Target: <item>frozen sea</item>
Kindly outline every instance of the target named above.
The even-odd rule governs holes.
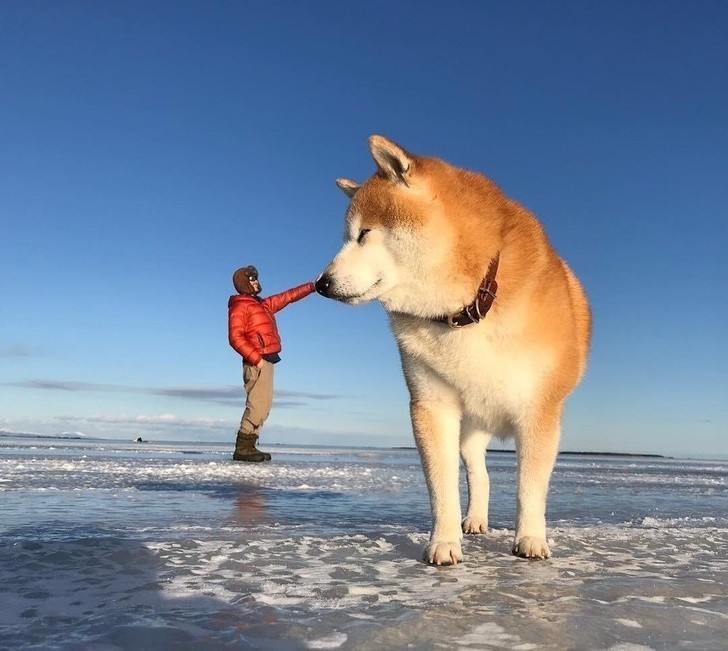
[[[416,450],[262,446],[274,455],[269,464],[236,464],[230,461],[231,444],[145,443],[0,437],[0,649],[151,649],[511,649],[523,651],[541,649],[728,649],[728,461],[560,455],[552,481],[548,517],[552,558],[546,561],[519,560],[509,554],[515,507],[514,455],[492,451],[488,456],[491,484],[491,534],[464,538],[465,563],[454,567],[431,567],[419,561],[431,521],[425,485]]]

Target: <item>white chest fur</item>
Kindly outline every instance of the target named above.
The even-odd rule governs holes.
[[[493,434],[509,435],[520,416],[532,405],[550,365],[550,357],[547,353],[524,346],[521,340],[504,330],[496,330],[491,324],[484,322],[458,330],[452,330],[443,324],[423,322],[415,319],[393,319],[393,327],[413,397],[422,400],[456,400],[464,414],[478,421]]]

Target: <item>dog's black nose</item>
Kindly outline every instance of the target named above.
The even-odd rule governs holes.
[[[322,274],[315,282],[315,290],[321,295],[325,297],[329,297],[329,290],[331,285],[331,281],[330,277],[326,274]]]

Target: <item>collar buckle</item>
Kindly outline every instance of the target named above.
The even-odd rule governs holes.
[[[479,310],[476,305],[476,315],[471,314],[470,309],[474,306],[470,306],[458,312],[448,315],[446,319],[446,322],[449,327],[453,329],[460,329],[469,325],[478,323],[482,317],[479,312]]]

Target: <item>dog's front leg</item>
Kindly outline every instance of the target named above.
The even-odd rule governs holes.
[[[462,561],[461,541],[462,537],[458,478],[459,468],[459,433],[461,413],[458,407],[450,403],[442,401],[419,401],[414,399],[411,403],[411,415],[415,439],[417,444],[428,488],[433,522],[429,543],[424,552],[423,561],[439,565],[455,564]]]

